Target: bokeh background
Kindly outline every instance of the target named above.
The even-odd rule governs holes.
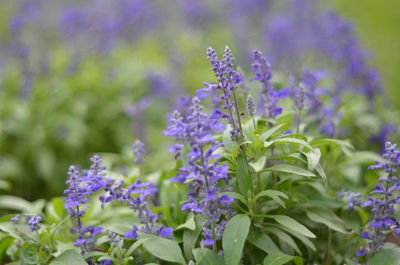
[[[67,168],[71,164],[87,166],[89,157],[94,153],[100,153],[109,161],[118,161],[121,174],[131,161],[130,146],[135,139],[140,139],[148,145],[147,168],[158,169],[168,158],[166,138],[161,135],[169,110],[187,105],[185,96],[202,87],[204,81],[213,79],[204,52],[210,45],[221,51],[228,44],[236,54],[244,75],[249,71],[251,50],[257,48],[271,59],[274,69],[284,75],[291,75],[295,78],[306,68],[328,70],[342,91],[355,86],[354,93],[362,93],[371,98],[380,93],[385,106],[395,111],[400,109],[399,85],[400,45],[400,2],[394,0],[378,1],[367,0],[359,1],[334,0],[330,1],[295,0],[280,1],[264,0],[222,0],[218,1],[172,0],[114,0],[67,1],[61,0],[18,0],[0,1],[0,193],[20,196],[29,200],[62,195]],[[387,126],[384,132],[375,127],[377,134],[396,134],[394,126]]]

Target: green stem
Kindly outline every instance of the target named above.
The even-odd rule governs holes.
[[[297,114],[296,125],[296,134],[299,134],[299,130],[301,117],[301,109],[299,109]]]

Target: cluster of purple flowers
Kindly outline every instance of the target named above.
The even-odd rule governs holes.
[[[289,90],[284,89],[282,90],[275,90],[271,81],[272,76],[271,65],[259,50],[255,50],[253,54],[254,54],[254,60],[252,64],[252,69],[256,76],[255,76],[254,80],[258,81],[262,84],[261,95],[263,113],[266,117],[275,119],[278,115],[282,113],[282,108],[278,107],[278,103],[280,100],[289,96]]]
[[[26,216],[25,219],[31,231],[35,231],[40,229],[39,223],[43,220],[42,216]],[[21,218],[21,214],[20,216],[19,214],[11,218],[11,222],[15,223],[13,224],[18,224]]]
[[[371,196],[368,196],[366,201],[361,203],[361,207],[372,209],[371,210],[374,216],[369,221],[367,224],[367,231],[362,233],[361,237],[367,240],[368,244],[367,248],[361,248],[357,255],[362,256],[377,252],[382,248],[386,234],[394,231],[398,235],[400,235],[400,221],[395,216],[395,206],[400,204],[400,197],[399,193],[400,189],[400,183],[398,179],[398,170],[400,167],[400,153],[396,145],[386,141],[385,148],[385,152],[382,156],[387,160],[383,163],[377,162],[377,164],[369,167],[369,169],[383,169],[387,174],[387,176],[379,178],[379,182],[371,193]]]
[[[238,85],[241,81],[240,75],[235,71],[233,63],[235,59],[232,55],[232,52],[229,47],[226,47],[221,60],[218,57],[218,55],[213,48],[209,47],[207,51],[207,58],[209,59],[212,69],[214,73],[217,78],[217,84],[211,84],[205,83],[207,87],[200,90],[198,90],[198,95],[205,91],[208,91],[216,93],[218,89],[222,91],[220,99],[223,103],[222,108],[228,112],[227,115],[220,111],[218,111],[218,115],[222,117],[227,118],[232,127],[231,134],[232,137],[237,137],[240,133],[240,126],[239,121],[235,118],[235,114],[237,110],[237,106],[235,100],[235,92],[238,87]]]
[[[147,200],[158,191],[151,184],[146,182],[142,183],[140,179],[139,179],[127,188],[123,188],[124,180],[120,180],[116,180],[105,187],[105,193],[98,198],[102,203],[102,208],[107,203],[116,200],[124,203],[138,214],[142,228],[135,225],[131,231],[125,234],[125,238],[130,239],[135,239],[139,236],[137,232],[141,232],[151,234],[157,234],[164,237],[169,237],[172,233],[172,228],[162,226],[157,229],[156,227],[157,215],[152,213],[148,207],[148,203]]]
[[[76,220],[77,224],[70,232],[78,234],[78,238],[74,245],[81,248],[83,254],[92,249],[96,243],[95,236],[103,232],[103,228],[91,226],[84,226],[81,221],[81,217],[86,213],[81,207],[88,202],[88,197],[94,193],[102,190],[105,192],[99,198],[103,208],[105,204],[115,200],[126,203],[132,209],[137,213],[143,227],[139,228],[135,225],[133,229],[124,236],[128,239],[134,239],[138,237],[137,231],[152,234],[158,234],[164,237],[170,236],[173,228],[165,227],[156,228],[157,215],[152,213],[148,207],[146,200],[157,191],[150,183],[142,183],[140,179],[127,188],[123,188],[124,180],[116,180],[106,175],[105,171],[106,167],[101,164],[102,160],[100,156],[96,154],[91,159],[92,164],[89,170],[85,170],[82,175],[76,167],[71,166],[68,173],[69,177],[67,181],[68,189],[63,193],[66,195],[65,202],[65,206],[68,210],[72,219]],[[142,144],[140,148],[145,148]]]
[[[357,206],[359,206],[361,202],[362,196],[362,194],[350,191],[341,191],[336,194],[337,198],[342,198],[347,201],[348,205],[347,206],[348,210],[351,211],[356,210]]]
[[[219,193],[224,191],[223,184],[227,184],[229,180],[228,170],[228,166],[220,164],[219,160],[220,156],[214,153],[222,145],[213,139],[213,132],[223,130],[225,126],[219,122],[221,116],[219,111],[215,110],[212,116],[202,112],[203,108],[198,98],[194,97],[192,103],[189,114],[184,120],[177,110],[173,114],[168,127],[164,134],[170,136],[182,144],[186,144],[190,146],[191,150],[187,155],[188,160],[186,165],[182,167],[176,177],[170,180],[183,184],[187,184],[189,188],[188,198],[190,200],[182,206],[183,210],[192,212],[196,214],[204,214],[207,220],[203,228],[202,232],[204,239],[202,243],[206,246],[215,245],[217,240],[221,239],[226,220],[234,213],[229,209],[234,199],[224,194],[223,196]],[[175,147],[174,150],[180,150]]]
[[[93,163],[91,168],[83,177],[75,166],[70,166],[68,173],[69,177],[66,183],[68,185],[68,189],[63,192],[66,196],[65,201],[65,208],[69,211],[71,219],[76,220],[76,226],[70,230],[73,233],[77,233],[78,237],[74,244],[75,246],[80,247],[83,254],[90,250],[95,244],[94,236],[102,232],[103,228],[90,226],[85,227],[80,219],[84,216],[85,212],[81,207],[88,202],[88,196],[92,195],[92,189],[98,192],[99,188],[95,182],[88,183],[84,182],[91,177],[95,179],[101,178],[97,173],[99,172],[101,159],[99,161],[97,156],[92,158]]]
[[[144,143],[139,140],[136,140],[134,144],[132,146],[132,153],[134,156],[135,157],[133,162],[136,164],[142,163],[146,161],[144,159],[143,157],[145,153],[146,152]]]

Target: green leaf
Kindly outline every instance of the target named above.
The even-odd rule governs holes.
[[[297,265],[302,265],[303,263],[303,259],[300,257],[296,257],[288,255],[281,253],[272,253],[265,258],[263,264],[266,265],[281,265],[286,264],[291,261],[293,260]]]
[[[307,158],[308,166],[308,170],[311,171],[315,169],[319,163],[321,157],[321,153],[320,149],[316,148],[313,148],[313,149],[307,152],[303,152],[303,153]]]
[[[281,225],[278,225],[279,228],[285,231],[294,236],[298,239],[306,246],[310,248],[311,250],[316,251],[316,248],[312,241],[308,238],[304,236],[301,234],[300,233],[288,228]]]
[[[241,194],[234,192],[223,192],[223,194],[225,194],[242,202],[247,205],[247,198]]]
[[[73,249],[69,249],[65,251],[53,260],[50,264],[51,265],[72,265],[70,264],[79,265],[87,265],[86,261],[85,261],[77,250]]]
[[[259,138],[260,143],[261,142],[264,142],[266,140],[275,133],[286,124],[280,124],[276,126],[261,134]]]
[[[224,251],[225,263],[227,265],[239,265],[245,241],[248,234],[251,222],[248,216],[243,214],[239,214],[230,219],[227,224],[223,233],[222,246]]]
[[[218,256],[218,254],[207,248],[196,248],[198,249],[193,249],[193,254],[196,261],[196,265],[224,265],[224,262],[221,257]]]
[[[327,177],[324,170],[319,163],[315,168],[315,169],[318,174],[326,184],[327,181]]]
[[[328,210],[322,208],[317,210],[312,211],[310,210],[306,212],[308,218],[313,221],[315,222],[324,224],[333,230],[337,231],[338,232],[346,234],[347,233],[344,227],[344,225],[343,221],[332,212]]]
[[[288,196],[284,193],[279,191],[273,190],[264,190],[257,194],[254,199],[255,201],[260,198],[266,196],[271,198],[275,201],[281,205],[285,208],[286,208],[286,206],[284,202],[278,197],[281,197],[287,199],[288,199]]]
[[[146,241],[149,239],[147,238],[142,238],[138,239],[134,244],[132,244],[126,253],[129,256],[140,246]]]
[[[342,140],[327,138],[318,138],[314,139],[309,143],[314,147],[328,145],[339,145],[342,149],[345,148],[350,149],[354,149],[354,147],[348,142]]]
[[[183,224],[179,225],[175,230],[185,229],[184,228],[194,231],[192,230],[195,230],[196,225],[194,219],[194,214],[192,213],[191,212],[188,216],[187,221]]]
[[[193,250],[196,244],[198,238],[202,230],[203,224],[205,223],[205,219],[203,215],[196,215],[195,218],[196,227],[194,231],[188,230],[184,230],[183,237],[183,243],[184,253],[185,257],[189,260],[193,259],[192,249]]]
[[[108,253],[97,251],[92,251],[90,252],[89,252],[84,255],[83,256],[83,257],[85,260],[92,257],[106,256],[107,254]]]
[[[248,166],[246,162],[246,158],[242,155],[239,155],[237,159],[237,167],[236,176],[238,184],[239,189],[241,193],[242,194],[246,196],[252,184],[251,181],[251,175],[250,177]]]
[[[285,215],[267,215],[266,217],[274,219],[277,222],[282,225],[300,233],[301,234],[307,237],[314,238],[316,237],[310,230],[303,225],[298,222],[290,217]]]
[[[171,262],[176,262],[180,264],[186,264],[179,246],[176,242],[159,236],[151,235],[144,235],[143,239],[144,238],[149,238],[145,242],[144,240],[143,245],[145,249],[155,256],[163,260]]]
[[[253,163],[249,163],[249,165],[256,171],[254,172],[259,172],[264,168],[266,161],[266,156],[261,156],[257,161]]]
[[[312,148],[312,146],[306,142],[306,141],[295,138],[285,137],[280,138],[274,139],[272,140],[264,143],[265,148],[266,147],[268,147],[274,144],[280,144],[285,143],[298,144],[302,146],[306,147],[311,150]]]
[[[300,176],[311,177],[315,177],[315,174],[309,171],[303,169],[296,166],[285,164],[278,164],[263,170],[264,171],[275,171],[279,172],[295,174]]]
[[[400,264],[400,248],[395,245],[386,243],[384,247],[377,253],[372,257],[368,264],[371,265],[389,265]]]
[[[9,209],[15,210],[23,212],[30,212],[33,207],[31,203],[21,198],[15,196],[3,195],[1,196],[0,197],[0,208]]]
[[[276,252],[281,252],[280,250],[272,240],[269,236],[264,233],[260,232],[256,232],[254,231],[250,233],[251,234],[247,237],[247,241],[248,241],[253,245],[269,254]]]
[[[303,255],[302,254],[296,243],[292,238],[292,237],[287,234],[280,229],[273,227],[267,227],[265,230],[274,234],[281,240],[288,244],[290,246],[298,253],[301,255]]]

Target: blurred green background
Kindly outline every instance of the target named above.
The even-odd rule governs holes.
[[[157,170],[171,156],[166,152],[168,141],[159,133],[165,128],[166,114],[174,108],[176,100],[182,95],[187,95],[202,87],[203,82],[214,80],[205,53],[206,47],[213,46],[219,53],[225,45],[231,46],[243,71],[250,76],[249,50],[260,49],[268,57],[272,55],[263,41],[267,19],[274,18],[275,12],[279,13],[287,1],[241,0],[206,0],[202,1],[176,0],[169,2],[162,0],[121,0],[115,1],[99,0],[81,1],[18,0],[14,1],[0,1],[0,109],[0,193],[13,194],[32,200],[42,197],[47,198],[60,195],[65,186],[66,170],[70,164],[87,166],[89,157],[94,153],[99,153],[111,160],[128,167],[131,162],[130,145],[138,137],[148,145],[148,158],[156,163],[147,163],[148,170]],[[400,111],[399,85],[400,45],[400,1],[390,0],[380,2],[369,0],[356,1],[334,0],[325,1],[305,0],[307,15],[299,14],[300,20],[319,13],[312,7],[321,5],[328,9],[338,10],[340,14],[353,23],[356,34],[361,38],[362,48],[371,51],[372,58],[370,65],[378,70],[391,103]],[[133,18],[123,30],[113,28],[115,21],[121,15],[126,15],[123,20]],[[21,88],[25,81],[33,81],[33,88],[27,98],[21,97]],[[101,4],[135,3],[125,11],[101,6]],[[15,12],[21,20],[27,18],[20,29],[9,30]],[[378,114],[373,120],[367,117],[368,123],[376,127],[375,132],[380,129],[380,118]],[[96,50],[98,45],[114,39],[109,50]],[[24,55],[24,44],[31,45],[30,56]],[[307,66],[309,59],[292,64]],[[150,12],[154,7],[159,13]],[[298,10],[291,10],[288,17]],[[64,18],[67,25],[60,25]],[[207,4],[203,10],[200,4]],[[19,28],[16,19],[14,27]],[[273,65],[274,71],[280,66]]]
[[[400,17],[400,1],[394,0],[374,1],[376,0],[349,1],[345,0],[334,0],[333,5],[346,18],[353,22],[355,30],[361,39],[364,48],[372,52],[372,65],[377,68],[390,100],[396,109],[400,109]]]

